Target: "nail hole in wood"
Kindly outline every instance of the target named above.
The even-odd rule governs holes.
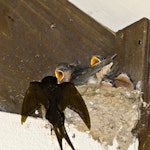
[[[138,43],[138,45],[142,45],[143,44],[142,40],[139,40]]]

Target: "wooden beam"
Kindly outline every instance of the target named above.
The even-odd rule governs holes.
[[[89,64],[90,58],[92,54],[100,54],[106,56],[113,53],[115,39],[115,35],[81,11],[65,0],[58,1],[58,0],[43,1],[39,0],[35,0],[13,1],[7,0],[5,1],[0,1],[0,22],[0,50],[1,48],[0,57],[1,55],[0,64],[0,97],[0,110],[16,113],[20,113],[21,103],[26,89],[27,89],[29,82],[35,80],[39,80],[43,77],[47,75],[53,75],[56,64],[63,61],[72,62],[78,59],[84,63]]]
[[[148,93],[148,86],[147,82],[149,77],[148,64],[148,56],[149,52],[148,45],[148,41],[149,31],[148,33],[149,20],[144,18],[144,19],[141,20],[121,30],[116,33],[116,50],[118,54],[118,59],[120,67],[120,69],[122,72],[126,72],[131,75],[131,77],[136,84],[139,80],[143,82],[142,87],[143,91],[147,91],[144,93],[145,100],[146,101],[148,101],[148,95],[146,94],[145,93]]]
[[[149,43],[150,37],[150,23],[148,19],[144,18],[139,21],[121,30],[116,33],[116,48],[118,55],[118,60],[120,67],[120,71],[125,72],[131,75],[131,77],[136,84],[138,81],[142,81],[142,85],[143,97],[144,101],[148,103],[150,102],[150,91],[149,93],[150,87],[150,41]],[[142,107],[141,110],[141,118],[138,123],[137,126],[133,132],[138,135],[140,144],[140,150],[143,150],[143,146],[146,146],[144,150],[150,149],[145,144],[150,142],[150,137],[149,139],[150,132],[147,130],[150,130],[150,122],[149,113],[147,109],[148,108]]]

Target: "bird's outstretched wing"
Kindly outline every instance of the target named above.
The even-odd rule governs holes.
[[[29,88],[27,90],[24,98],[23,101],[21,113],[22,116],[21,121],[22,123],[25,122],[25,121],[27,117],[28,116],[30,115],[37,109],[41,106],[41,104],[45,106],[46,108],[48,105],[48,99],[44,93],[40,85],[42,83],[38,82],[30,82]]]
[[[61,111],[65,110],[66,106],[67,107],[71,109],[77,113],[79,114],[79,115],[82,119],[88,128],[90,129],[91,126],[89,113],[85,103],[82,97],[78,91],[75,87],[73,83],[69,82],[65,82],[59,85],[59,87],[60,93],[59,91],[60,95],[59,95],[60,97],[58,103],[58,107]]]

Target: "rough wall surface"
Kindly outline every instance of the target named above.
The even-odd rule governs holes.
[[[125,88],[100,87],[98,86],[91,85],[87,86],[82,86],[78,87],[78,89],[81,93],[83,96],[88,107],[88,108],[90,114],[92,127],[91,128],[90,135],[108,148],[109,146],[113,144],[115,138],[118,144],[118,150],[127,150],[132,143],[134,142],[134,138],[131,132],[132,130],[135,126],[140,117],[140,113],[139,108],[141,105],[141,97],[142,93],[141,92],[136,90],[132,90],[132,91]],[[86,129],[83,123],[76,114],[71,111],[68,108],[66,115],[67,116],[68,116],[67,122],[72,122],[76,125],[78,129],[82,131]]]

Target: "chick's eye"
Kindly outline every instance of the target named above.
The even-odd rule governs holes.
[[[69,68],[66,67],[64,67],[63,70],[65,71]]]
[[[103,56],[100,56],[100,59],[101,61],[105,59]]]

